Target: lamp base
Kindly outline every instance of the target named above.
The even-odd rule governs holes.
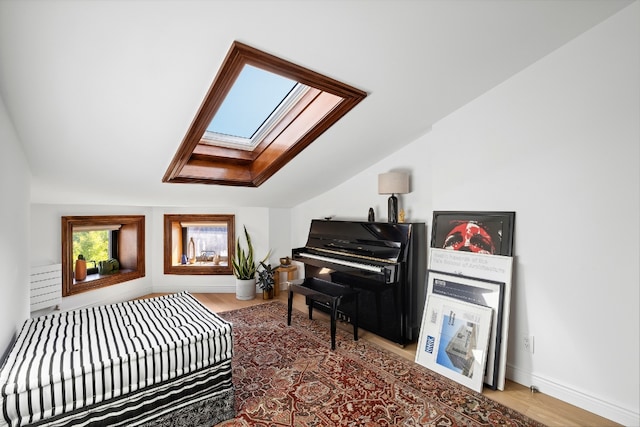
[[[397,197],[393,194],[389,197],[388,202],[388,222],[391,223],[397,223],[398,221],[398,206]]]

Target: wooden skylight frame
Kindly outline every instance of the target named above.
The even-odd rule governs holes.
[[[262,184],[367,96],[365,92],[236,41],[232,45],[222,65],[163,178],[164,183],[196,183],[256,187]],[[301,99],[264,138],[253,151],[217,146],[211,141],[203,140],[206,129],[246,63],[297,81],[312,88]]]

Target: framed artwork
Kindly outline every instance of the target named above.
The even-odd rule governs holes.
[[[428,297],[423,317],[416,356],[416,362],[461,384],[477,392],[482,392],[484,374],[487,358],[487,353],[493,310],[489,307],[482,306],[431,293]]]
[[[504,283],[504,297],[502,315],[502,326],[498,377],[496,385],[498,390],[504,390],[506,378],[506,367],[509,327],[512,281],[512,277],[514,258],[507,256],[491,255],[478,253],[454,251],[444,249],[430,248],[428,268],[434,270],[455,275],[459,275]]]
[[[498,255],[512,256],[513,246],[513,235],[515,216],[515,212],[472,212],[450,211],[434,211],[433,217],[431,247],[451,250]]]
[[[495,390],[499,382],[500,360],[501,343],[503,322],[504,283],[448,274],[440,272],[429,270],[427,274],[427,295],[436,294],[467,302],[492,308],[493,312],[484,379],[485,384]]]

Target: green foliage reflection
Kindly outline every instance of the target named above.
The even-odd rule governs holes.
[[[95,231],[82,231],[73,233],[73,259],[76,260],[81,253],[87,261],[99,261],[109,259],[109,235],[110,231],[106,230],[97,230]]]

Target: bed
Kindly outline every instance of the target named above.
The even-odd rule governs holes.
[[[0,392],[2,396],[2,413],[0,427],[29,425],[64,426],[200,425],[208,427],[235,416],[233,387],[231,378],[232,338],[231,324],[210,311],[187,292],[59,313],[26,320],[0,369]]]

